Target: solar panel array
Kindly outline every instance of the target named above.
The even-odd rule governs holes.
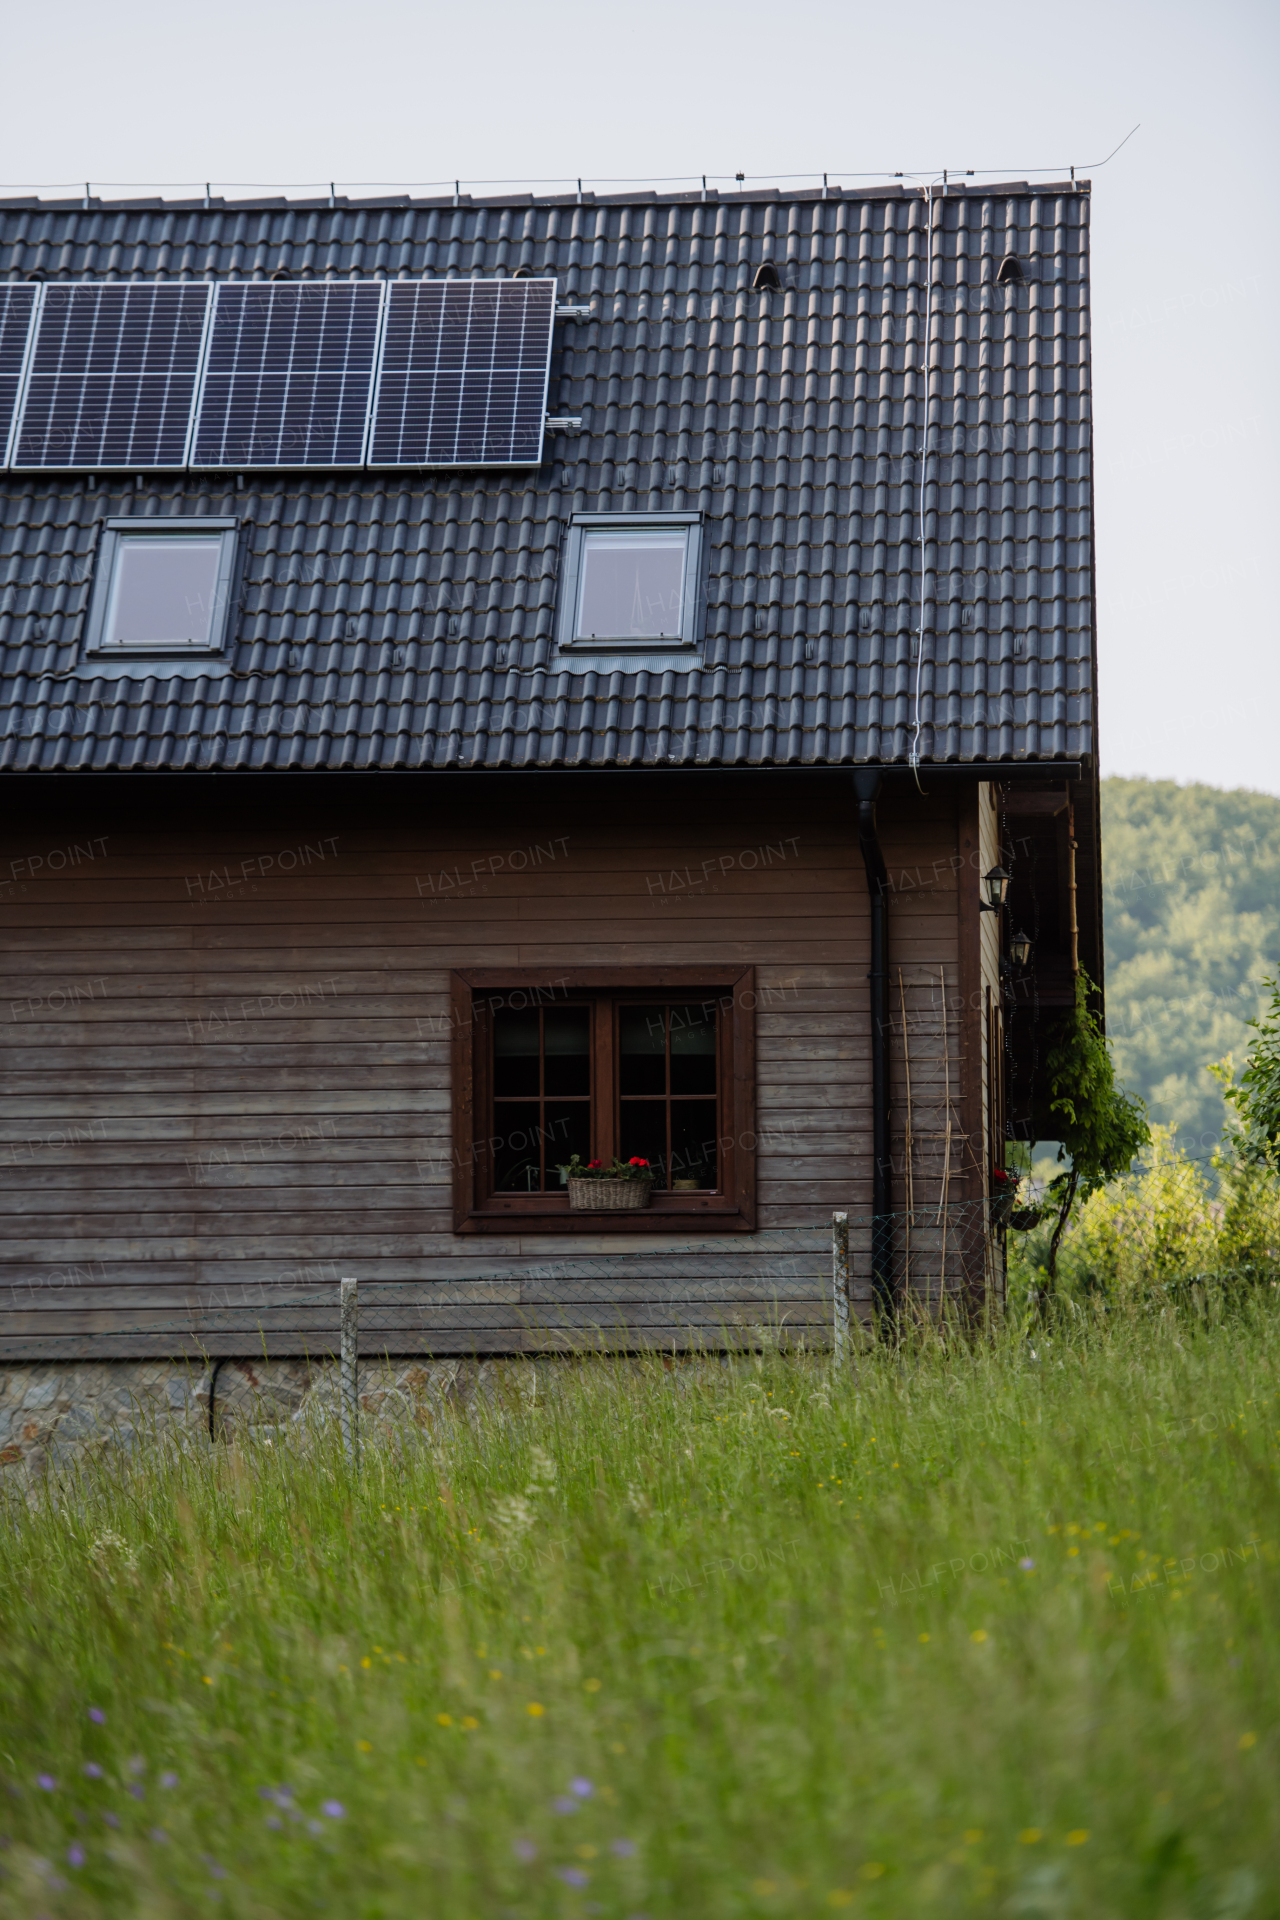
[[[0,453],[15,470],[180,468],[453,467],[538,465],[541,458],[556,290],[555,280],[497,279],[401,282],[85,283],[0,287]]]
[[[198,467],[249,467],[356,466],[362,463],[382,308],[382,283],[295,283],[223,283],[216,286],[209,348],[198,409],[191,462]]]
[[[11,431],[14,423],[38,289],[34,284],[0,285],[0,461],[7,462]]]
[[[209,291],[204,285],[131,283],[127,285],[80,284],[45,287],[11,463],[14,467],[48,469],[170,467],[183,465],[205,327]]]
[[[370,464],[449,466],[536,464],[540,460],[555,299],[553,281],[513,280],[393,283],[388,288],[386,336],[373,416]]]

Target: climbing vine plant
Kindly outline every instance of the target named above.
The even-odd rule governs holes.
[[[1059,1159],[1069,1163],[1049,1185],[1046,1198],[1059,1210],[1046,1264],[1051,1277],[1055,1274],[1059,1244],[1077,1198],[1084,1199],[1126,1171],[1151,1138],[1143,1100],[1129,1095],[1117,1084],[1110,1049],[1089,1002],[1096,989],[1083,969],[1077,974],[1074,1006],[1057,1022],[1051,1035],[1045,1062],[1051,1112],[1059,1117]]]

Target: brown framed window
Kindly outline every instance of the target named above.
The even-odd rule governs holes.
[[[602,968],[556,972],[469,970],[453,973],[454,1225],[459,1232],[507,1231],[662,1231],[703,1223],[722,1232],[754,1226],[754,975],[742,968]],[[620,1219],[571,1213],[560,1169],[576,1152],[582,1160],[647,1159],[656,1174],[649,1207]]]

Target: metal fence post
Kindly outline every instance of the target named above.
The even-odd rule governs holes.
[[[357,1464],[359,1445],[357,1373],[358,1357],[358,1279],[342,1278],[340,1282],[340,1415],[343,1446],[347,1460],[353,1466]]]
[[[848,1219],[847,1212],[836,1211],[832,1216],[832,1268],[834,1327],[833,1351],[836,1364],[841,1366],[846,1358],[849,1342],[850,1305]]]

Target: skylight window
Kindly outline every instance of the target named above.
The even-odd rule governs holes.
[[[700,528],[697,514],[619,515],[586,514],[575,516],[570,528],[560,626],[560,647],[569,652],[623,651],[632,652],[690,651],[695,647],[699,578]]]
[[[221,654],[231,597],[236,521],[192,517],[162,521],[108,520],[100,551],[86,641],[86,652],[98,658],[142,659],[158,657],[172,660]]]

